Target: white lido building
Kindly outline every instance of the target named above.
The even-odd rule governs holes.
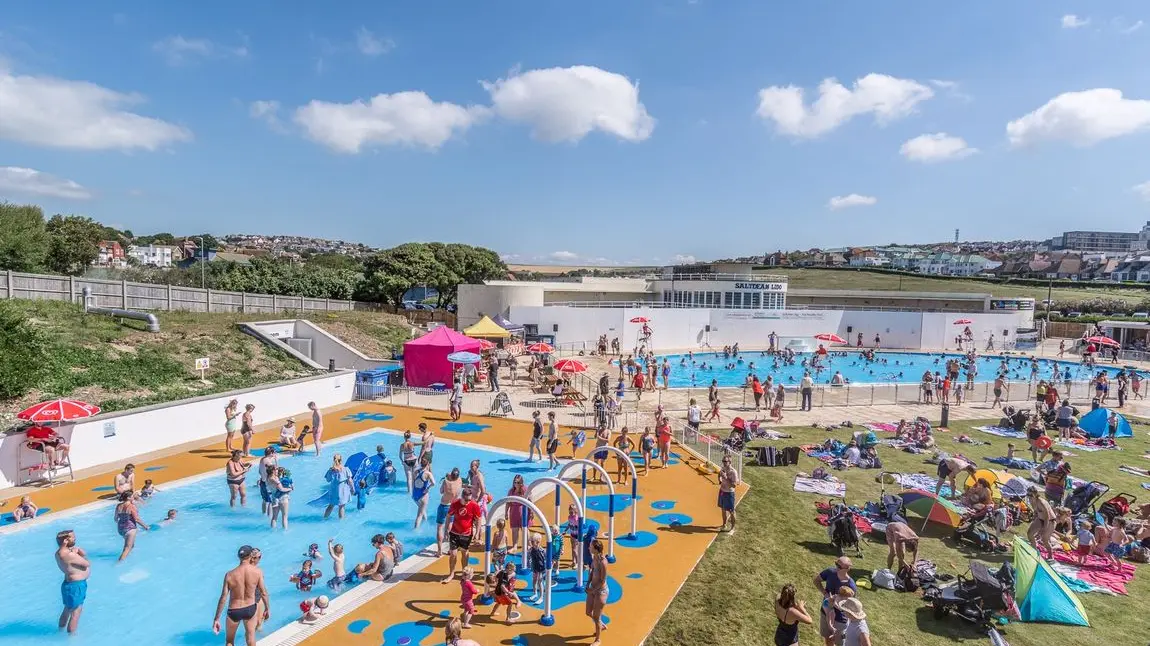
[[[739,343],[745,347],[765,346],[772,331],[786,341],[798,339],[810,342],[815,334],[832,333],[847,339],[853,347],[862,333],[864,346],[872,347],[877,334],[883,347],[917,349],[956,348],[954,338],[969,326],[981,351],[993,335],[995,349],[1013,348],[1020,331],[1034,329],[1034,299],[1024,298],[996,298],[988,293],[963,293],[790,289],[786,276],[769,273],[771,268],[747,264],[725,263],[666,267],[656,274],[640,278],[593,278],[541,281],[502,280],[458,287],[458,326],[463,329],[486,315],[499,314],[526,326],[528,335],[550,336],[560,345],[592,342],[603,334],[620,338],[624,348],[631,348],[641,325],[630,320],[647,317],[654,332],[651,344],[658,350],[683,349]]]

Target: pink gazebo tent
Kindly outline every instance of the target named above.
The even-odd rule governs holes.
[[[427,387],[437,383],[448,384],[452,382],[452,363],[446,358],[449,354],[460,351],[481,352],[480,341],[468,337],[445,326],[442,326],[423,336],[404,344],[404,372],[407,385],[415,387]]]

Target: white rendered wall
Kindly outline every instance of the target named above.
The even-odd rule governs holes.
[[[353,399],[355,372],[345,371],[297,380],[290,382],[98,416],[80,423],[62,426],[59,431],[71,445],[73,470],[130,461],[135,456],[184,444],[224,436],[224,409],[230,399],[238,399],[241,411],[249,403],[255,405],[254,420],[257,425],[306,413],[308,401],[315,401],[320,408],[345,404]],[[23,451],[25,460],[30,462],[37,455],[23,448],[25,436],[20,433],[0,438],[0,489],[16,486],[18,451]],[[114,434],[106,438],[106,424]]]

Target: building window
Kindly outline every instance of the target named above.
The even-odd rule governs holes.
[[[762,296],[760,292],[752,292],[751,295],[751,303],[750,307],[753,309],[761,309],[762,305],[761,298]]]
[[[734,307],[733,300],[734,294],[730,292],[723,292],[724,300],[723,307],[729,309]]]

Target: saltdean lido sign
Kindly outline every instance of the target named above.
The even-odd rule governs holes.
[[[786,287],[786,283],[772,283],[750,282],[738,282],[734,284],[734,289],[738,290],[761,291],[785,291]]]

